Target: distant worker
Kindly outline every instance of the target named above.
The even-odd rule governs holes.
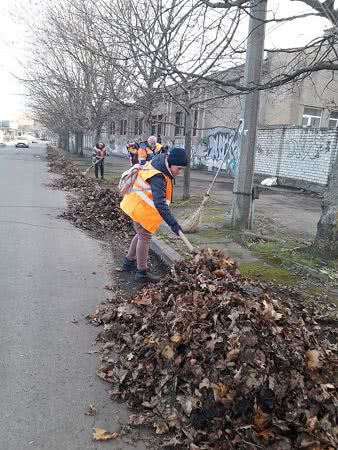
[[[101,179],[104,179],[104,163],[105,157],[109,155],[109,149],[107,149],[105,144],[101,142],[98,142],[95,146],[92,153],[92,161],[94,165],[95,163],[95,176],[97,179],[99,174],[99,170],[100,168],[100,173]]]
[[[156,137],[154,136],[150,136],[147,141],[148,144],[150,148],[154,155],[158,154],[163,153],[163,147]]]
[[[187,166],[188,162],[184,148],[171,148],[169,155],[155,155],[151,162],[147,162],[144,166],[138,173],[131,192],[125,195],[121,203],[121,208],[134,222],[134,226],[136,234],[131,243],[123,264],[123,270],[130,272],[136,269],[136,281],[141,282],[158,281],[158,277],[148,272],[148,257],[151,238],[163,220],[168,224],[171,229],[175,234],[179,235],[181,228],[177,221],[170,210],[169,205],[172,198],[172,180]]]
[[[132,166],[138,163],[139,161],[138,154],[140,146],[137,142],[133,143],[129,143],[127,146],[128,154],[131,166]]]
[[[149,144],[149,142],[141,142],[139,147],[138,154],[138,161],[140,165],[144,165],[147,162],[151,160],[154,155],[154,154],[153,150]]]

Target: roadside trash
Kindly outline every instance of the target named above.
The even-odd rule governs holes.
[[[279,183],[277,183],[277,178],[275,177],[271,177],[273,178],[268,178],[264,179],[261,183],[261,185],[266,186],[270,186],[268,187],[275,186]]]

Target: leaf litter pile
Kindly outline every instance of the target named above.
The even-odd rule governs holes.
[[[130,235],[131,225],[131,221],[129,217],[122,212],[119,206],[121,199],[117,190],[100,186],[91,179],[82,175],[79,169],[73,162],[68,160],[57,149],[49,148],[48,153],[49,171],[63,176],[56,179],[51,183],[51,187],[55,189],[61,189],[78,193],[78,197],[71,197],[68,202],[67,209],[61,216],[73,222],[75,226],[88,230],[96,231],[99,230],[119,232],[121,237]]]
[[[138,295],[126,300],[123,296],[116,295],[111,304],[99,305],[95,315],[90,317],[95,324],[104,324],[104,329],[98,338],[103,344],[101,366],[98,370],[98,375],[112,384],[112,398],[126,399],[133,412],[129,424],[153,426],[162,439],[162,448],[198,450],[257,449],[286,450],[296,449],[319,450],[332,450],[336,448],[337,428],[337,318],[335,308],[323,302],[305,303],[291,291],[282,291],[241,277],[235,263],[218,250],[203,250],[189,259],[176,263],[170,274],[154,287],[143,288]]]

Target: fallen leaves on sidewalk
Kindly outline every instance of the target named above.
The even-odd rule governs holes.
[[[118,298],[110,305],[99,305],[94,319],[105,326],[100,338],[103,342],[102,363],[97,375],[112,384],[112,398],[124,399],[138,412],[130,417],[130,424],[152,426],[157,434],[163,435],[163,447],[191,450],[252,450],[259,448],[278,450],[307,449],[329,450],[335,448],[337,430],[336,426],[338,401],[334,384],[337,379],[337,322],[334,308],[324,304],[305,304],[288,291],[281,296],[267,286],[241,277],[234,262],[218,250],[203,250],[192,258],[176,263],[170,275],[154,286],[143,289],[136,297],[130,299]]]
[[[112,231],[120,233],[121,237],[130,235],[131,225],[131,220],[120,208],[120,203],[121,199],[117,190],[102,187],[98,185],[91,179],[82,175],[78,167],[73,162],[68,160],[57,150],[50,148],[48,151],[48,159],[50,171],[60,174],[63,177],[53,180],[51,186],[56,189],[60,189],[77,192],[78,196],[70,199],[67,206],[67,211],[60,216],[71,220],[76,226],[87,230],[98,231]]]
[[[93,436],[94,440],[98,441],[102,441],[115,440],[119,438],[121,436],[117,433],[112,433],[107,431],[107,430],[100,428],[95,428],[95,433],[94,431]]]

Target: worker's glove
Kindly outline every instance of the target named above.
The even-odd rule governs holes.
[[[182,229],[178,223],[175,223],[172,227],[171,225],[171,229],[178,237],[179,235],[179,233]]]

